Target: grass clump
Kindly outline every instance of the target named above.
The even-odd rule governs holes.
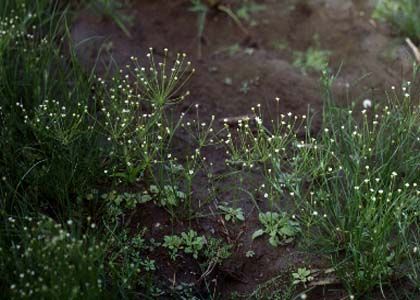
[[[353,110],[336,107],[330,101],[326,105],[323,133],[300,153],[296,162],[296,171],[303,180],[295,186],[298,195],[305,195],[298,200],[303,206],[304,216],[308,230],[307,238],[322,251],[330,256],[337,272],[350,292],[358,296],[370,291],[373,287],[387,285],[396,277],[401,276],[401,268],[406,262],[411,260],[407,253],[408,244],[403,239],[409,233],[413,239],[417,234],[412,235],[411,229],[417,222],[419,215],[418,191],[419,173],[419,141],[418,137],[420,128],[419,107],[414,105],[416,95],[410,93],[410,85],[403,87],[403,93],[393,91],[384,107],[375,106],[371,111],[361,110],[362,121],[358,121]]]
[[[103,170],[108,176],[115,177],[125,182],[133,183],[141,179],[145,176],[150,176],[152,165],[155,161],[160,161],[165,155],[165,151],[173,136],[175,129],[170,122],[167,122],[166,113],[167,106],[182,100],[186,96],[177,94],[194,71],[186,60],[186,55],[178,54],[173,65],[168,67],[167,58],[168,49],[164,49],[165,55],[163,62],[156,63],[152,52],[147,55],[150,65],[147,69],[139,65],[138,60],[132,57],[133,66],[128,66],[126,72],[120,71],[120,76],[112,78],[110,84],[99,77],[96,97],[101,114],[98,118],[99,127],[106,137],[107,143],[106,149],[109,153],[110,163],[111,168]],[[129,80],[134,79],[134,84]]]
[[[420,0],[401,0],[397,1],[387,0],[380,0],[378,3],[374,12],[374,17],[380,20],[389,22],[393,26],[402,34],[416,41],[416,42],[420,41]]]
[[[413,257],[419,239],[417,227],[419,218],[420,142],[420,114],[417,95],[411,89],[411,82],[406,83],[399,92],[394,87],[385,104],[363,109],[363,105],[354,103],[351,108],[339,107],[333,104],[330,87],[333,78],[327,76],[325,71],[322,81],[326,91],[323,119],[324,129],[313,137],[310,132],[310,122],[305,123],[306,133],[302,138],[295,133],[300,120],[311,118],[291,115],[269,122],[266,128],[260,116],[256,116],[254,125],[248,122],[229,135],[235,134],[239,147],[230,147],[235,143],[228,143],[232,166],[240,166],[259,171],[264,178],[260,193],[284,214],[281,201],[286,198],[293,200],[296,206],[292,209],[300,225],[303,242],[312,249],[329,258],[336,274],[352,296],[362,297],[378,287],[393,286],[397,278],[408,277],[417,286],[419,256]],[[276,238],[278,230],[268,212],[259,216],[266,229],[257,231],[256,236],[269,232],[271,239]],[[276,240],[270,240],[270,244],[278,244]]]
[[[65,8],[61,8],[49,1],[21,1],[13,5],[8,0],[1,3],[5,14],[2,23],[4,35],[0,40],[0,97],[2,101],[2,129],[0,167],[5,178],[3,193],[5,200],[31,193],[31,203],[35,206],[39,195],[40,202],[48,201],[59,203],[70,202],[69,196],[83,192],[97,175],[99,163],[98,147],[93,146],[97,141],[87,109],[91,91],[90,75],[83,72],[71,50],[65,46],[65,38],[61,39],[56,37],[65,35],[67,22]],[[68,50],[69,56],[62,56]]]
[[[159,294],[149,276],[155,270],[154,261],[142,255],[152,248],[140,237],[130,238],[124,229],[125,212],[153,199],[148,193],[126,193],[109,192],[122,184],[161,183],[161,177],[155,177],[157,170],[164,174],[168,155],[168,148],[175,129],[168,110],[169,106],[182,100],[185,94],[180,91],[192,72],[185,55],[179,54],[170,66],[165,55],[163,62],[155,62],[152,52],[148,55],[149,65],[141,68],[136,58],[132,60],[133,65],[111,78],[101,79],[81,67],[75,54],[68,30],[68,7],[51,1],[2,1],[0,5],[0,148],[0,184],[1,250],[6,254],[1,257],[2,285],[6,294],[13,298],[29,297],[50,298],[89,298],[126,297],[136,287],[151,295]],[[48,215],[54,218],[40,217],[41,221],[33,225],[27,218],[36,215]],[[100,225],[85,222],[87,217],[90,221],[99,214],[103,217]],[[97,240],[90,230],[97,228],[102,240]]]
[[[3,296],[9,299],[48,299],[67,298],[100,299],[108,294],[105,288],[105,274],[103,261],[105,256],[103,249],[103,244],[97,243],[86,235],[80,238],[71,232],[71,228],[75,225],[69,220],[66,227],[45,216],[33,217],[26,217],[20,220],[12,217],[3,220],[0,244],[0,258],[1,284]]]

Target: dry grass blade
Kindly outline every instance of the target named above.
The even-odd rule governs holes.
[[[415,46],[413,42],[412,42],[410,38],[406,38],[406,40],[405,40],[408,45],[412,51],[415,57],[417,62],[420,63],[420,52],[417,46]]]

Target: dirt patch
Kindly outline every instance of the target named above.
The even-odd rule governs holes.
[[[72,35],[83,63],[89,67],[96,63],[100,74],[115,60],[119,65],[128,64],[130,56],[143,57],[149,47],[155,48],[158,56],[160,50],[167,47],[172,52],[187,52],[197,71],[188,86],[192,95],[179,107],[179,111],[185,111],[193,104],[200,104],[200,114],[204,120],[214,115],[218,118],[237,116],[249,113],[251,108],[261,103],[264,114],[273,118],[280,113],[306,114],[309,109],[318,114],[314,122],[314,131],[321,127],[319,113],[323,106],[318,84],[319,72],[310,72],[305,75],[292,64],[295,51],[305,51],[314,44],[314,36],[320,48],[330,51],[330,67],[333,72],[340,71],[334,88],[337,96],[336,101],[342,104],[367,98],[381,100],[383,88],[398,84],[401,79],[409,78],[412,57],[408,49],[390,35],[389,30],[371,20],[372,3],[367,1],[329,0],[297,1],[259,1],[266,9],[252,15],[252,22],[246,25],[249,34],[245,34],[228,15],[215,11],[210,11],[207,18],[203,37],[201,41],[197,37],[197,15],[189,10],[190,2],[183,0],[166,1],[144,0],[136,2],[125,12],[133,16],[134,22],[130,29],[132,38],[128,38],[112,21],[86,12],[75,20],[72,29]],[[211,273],[212,283],[226,300],[231,292],[250,293],[261,284],[284,272],[288,274],[299,266],[322,268],[326,264],[315,256],[299,252],[297,245],[275,248],[270,246],[264,238],[252,242],[251,235],[258,227],[258,213],[253,205],[245,195],[236,200],[246,213],[246,223],[239,225],[227,225],[216,215],[195,220],[192,224],[172,221],[164,210],[153,205],[142,205],[132,217],[131,226],[135,231],[139,224],[150,229],[148,234],[156,239],[162,239],[164,235],[178,233],[191,226],[202,234],[209,233],[234,243],[233,256]],[[174,265],[164,251],[157,251],[151,255],[158,262],[160,279],[169,282],[196,282],[202,273],[196,261],[185,258]],[[217,172],[224,172],[224,157],[220,150],[210,149],[206,155],[213,161]],[[342,291],[335,292],[319,289],[309,299],[338,299],[343,296]],[[233,195],[225,190],[216,201],[230,201]],[[206,189],[200,184],[195,187],[197,194],[206,194]],[[252,259],[245,256],[249,249],[256,253]],[[278,110],[274,103],[275,96],[281,99]],[[202,42],[202,54],[198,57],[198,43]],[[232,184],[224,182],[225,187]],[[250,180],[257,182],[257,177]]]

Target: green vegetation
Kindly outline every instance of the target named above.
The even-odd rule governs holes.
[[[271,248],[293,243],[326,259],[329,268],[351,297],[358,299],[403,281],[413,293],[420,289],[420,138],[420,98],[409,81],[400,88],[393,88],[384,102],[371,104],[352,103],[350,107],[340,107],[335,104],[331,90],[334,77],[324,70],[321,80],[324,102],[322,129],[318,132],[312,131],[312,115],[281,114],[271,120],[264,119],[260,104],[252,109],[252,115],[217,126],[215,115],[203,121],[200,117],[198,105],[178,114],[173,108],[190,94],[184,89],[194,70],[185,53],[172,54],[165,48],[159,58],[152,49],[147,53],[144,66],[135,56],[123,70],[99,78],[94,69],[86,71],[78,62],[69,34],[69,14],[71,7],[49,1],[5,0],[0,3],[0,238],[0,286],[6,298],[79,299],[155,299],[161,297],[177,299],[223,299],[225,295],[219,295],[212,273],[226,260],[241,252],[248,261],[254,259],[258,250],[241,249],[230,231],[232,225],[245,228],[255,211],[258,215],[258,230],[246,237]],[[295,299],[302,296],[316,275],[309,267],[300,266],[263,284],[249,296],[253,299]],[[311,68],[319,70],[326,68],[326,53],[311,50],[296,60],[303,71]],[[188,283],[164,275],[177,273],[166,266],[182,266],[187,261],[196,280]],[[206,155],[208,149],[223,150],[225,165],[216,171]],[[215,234],[212,223],[206,227],[197,225],[199,219],[214,216],[224,235]],[[245,20],[258,8],[248,4],[236,11],[237,17]],[[148,208],[169,216],[164,225],[157,219],[148,220]],[[253,201],[252,211],[237,199],[237,190],[246,195]],[[232,192],[223,200],[222,185],[227,185]],[[114,1],[102,1],[112,11]],[[258,186],[245,184],[250,177]],[[204,187],[205,195],[199,195],[198,186]],[[243,88],[244,95],[248,90],[248,83]],[[196,114],[193,121],[187,113]],[[277,98],[272,105],[281,105]]]
[[[293,64],[298,68],[305,74],[309,71],[317,71],[319,72],[325,69],[328,65],[328,61],[329,53],[328,51],[316,49],[311,47],[305,52],[295,52],[295,56]]]
[[[259,213],[259,219],[264,228],[256,231],[252,236],[253,239],[257,238],[265,234],[269,235],[269,242],[272,246],[276,247],[293,241],[293,237],[298,233],[300,229],[298,223],[289,219],[289,217],[284,213],[280,214],[275,212],[269,212],[265,213]]]
[[[339,278],[351,294],[359,298],[378,286],[392,285],[392,278],[399,278],[408,274],[408,278],[418,278],[419,258],[412,255],[418,252],[419,192],[419,147],[420,119],[419,106],[415,106],[418,95],[412,94],[410,81],[402,89],[402,95],[394,89],[384,106],[375,105],[371,111],[361,110],[361,122],[353,108],[335,107],[331,94],[330,87],[334,79],[324,72],[322,83],[325,91],[324,128],[315,138],[308,131],[302,140],[290,131],[303,116],[281,116],[278,121],[273,121],[270,129],[263,127],[263,120],[257,117],[257,130],[249,130],[249,121],[239,125],[245,130],[238,130],[240,146],[230,140],[232,165],[242,165],[260,169],[264,179],[265,197],[273,200],[291,197],[295,201],[297,218],[302,229],[303,240],[310,248],[328,257]],[[287,229],[283,235],[292,236],[297,232],[289,224],[286,228],[278,225],[287,223],[276,213],[259,214],[264,228],[254,233],[254,238],[266,233],[270,235],[270,243],[276,247],[282,234],[282,227]],[[281,141],[281,146],[275,145]]]
[[[311,271],[305,268],[298,268],[297,272],[293,273],[292,274],[292,275],[294,279],[293,284],[295,285],[301,283],[305,284],[304,285],[314,279],[311,275]]]
[[[198,236],[194,229],[187,232],[182,232],[180,237],[176,235],[170,236],[164,236],[164,242],[163,246],[169,249],[171,253],[171,258],[174,260],[176,257],[179,250],[183,249],[186,254],[192,254],[194,258],[198,259],[199,252],[202,250],[205,243],[205,238],[202,236]]]
[[[95,243],[93,236],[75,237],[70,231],[73,225],[71,221],[67,222],[66,227],[45,216],[38,218],[26,217],[22,219],[15,219],[11,217],[2,221],[2,233],[0,243],[0,268],[2,272],[0,285],[3,289],[3,297],[10,299],[19,299],[28,298],[45,299],[70,298],[97,299],[101,297],[105,297],[108,293],[105,288],[104,253],[102,243]]]
[[[128,37],[132,38],[129,28],[133,22],[133,16],[127,15],[121,12],[121,11],[126,5],[127,0],[123,1],[115,0],[87,0],[88,4],[87,6],[91,8],[102,16],[110,18]]]
[[[245,221],[244,212],[243,214],[242,208],[234,208],[223,205],[219,205],[218,207],[222,212],[226,221],[231,221],[234,223],[237,221]]]
[[[248,35],[248,31],[243,24],[241,20],[245,21],[251,25],[256,25],[255,21],[251,17],[252,14],[265,10],[265,6],[258,4],[251,0],[233,0],[233,8],[229,5],[224,5],[223,1],[213,0],[190,0],[191,4],[190,11],[197,14],[197,28],[198,50],[198,57],[202,57],[202,42],[204,38],[204,34],[207,16],[212,10],[224,13],[225,14],[234,21],[234,22],[241,30],[246,35]]]
[[[294,54],[294,58],[293,65],[301,70],[302,73],[305,74],[312,71],[320,72],[327,69],[328,65],[329,57],[331,54],[331,52],[326,50],[322,50],[320,46],[319,37],[318,35],[314,35],[314,46],[309,47],[305,52],[296,51],[292,54]]]
[[[374,17],[380,20],[389,22],[397,30],[403,35],[412,39],[417,42],[420,41],[420,0],[401,0],[397,1],[387,0],[379,0],[374,13]]]

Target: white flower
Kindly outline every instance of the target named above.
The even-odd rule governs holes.
[[[372,101],[370,99],[367,99],[363,100],[363,106],[364,108],[368,108],[372,107]]]

